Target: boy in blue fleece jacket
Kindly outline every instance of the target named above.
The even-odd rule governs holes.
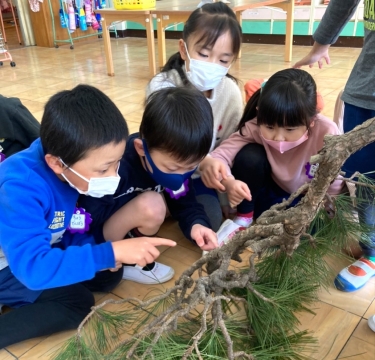
[[[161,245],[175,246],[174,241],[145,237],[123,240],[123,237],[107,239],[114,240],[97,244],[93,236],[87,233],[90,217],[81,209],[75,208],[79,193],[98,198],[115,193],[120,180],[118,173],[120,159],[123,155],[128,131],[125,120],[113,102],[102,92],[90,86],[80,85],[69,91],[63,91],[53,96],[46,105],[41,126],[40,137],[29,148],[5,160],[0,166],[0,303],[15,309],[0,316],[0,348],[34,337],[48,335],[55,332],[76,328],[94,305],[93,291],[111,291],[122,278],[122,262],[144,266],[160,255],[156,246]],[[146,212],[141,216],[145,229],[156,226],[155,221],[162,221],[154,218],[152,212]],[[145,198],[142,205],[147,208],[154,206],[153,198]]]

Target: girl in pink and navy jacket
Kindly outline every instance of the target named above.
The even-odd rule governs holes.
[[[250,226],[253,216],[257,217],[273,205],[280,202],[313,178],[318,166],[309,162],[311,156],[316,154],[323,146],[324,135],[336,135],[340,134],[338,127],[334,122],[317,113],[317,95],[315,82],[310,74],[305,71],[297,69],[287,69],[275,73],[250,99],[246,106],[237,132],[233,134],[209,155],[201,164],[202,179],[206,185],[228,193],[228,197],[232,206],[237,206],[237,214],[233,221],[240,226]],[[342,181],[336,180],[331,185],[328,192],[333,195],[340,192],[342,185]],[[292,204],[296,204],[301,198],[297,198]]]

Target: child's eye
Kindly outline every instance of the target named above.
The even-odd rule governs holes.
[[[103,170],[100,170],[99,172],[100,174],[104,174],[109,170],[107,169]]]
[[[178,168],[170,168],[166,167],[167,173],[173,173],[178,171]]]
[[[270,130],[273,130],[273,127],[271,126],[266,125],[266,128]]]
[[[206,58],[209,56],[207,55],[206,55],[200,52],[198,52],[198,55],[202,57]]]
[[[220,62],[226,65],[230,62],[229,61],[221,60],[220,61]]]
[[[296,130],[295,128],[287,128],[286,130],[289,132]]]

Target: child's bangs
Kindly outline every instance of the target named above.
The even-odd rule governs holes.
[[[257,124],[262,125],[284,127],[293,127],[304,126],[309,127],[310,121],[310,117],[303,101],[300,96],[290,91],[279,92],[279,91],[272,89],[265,97],[260,99],[257,120]]]
[[[233,26],[230,21],[231,19],[226,16],[212,16],[209,18],[202,16],[200,19],[197,33],[201,35],[195,43],[198,44],[203,48],[211,49],[215,44],[218,38],[224,34],[228,32],[231,34],[232,44],[232,50],[236,58],[239,52],[241,40]]]

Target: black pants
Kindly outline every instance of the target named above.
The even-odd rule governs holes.
[[[122,268],[116,272],[104,271],[97,273],[94,279],[77,284],[46,290],[41,294],[33,304],[27,305],[13,310],[0,316],[0,349],[31,338],[48,335],[58,332],[77,328],[81,322],[90,311],[94,303],[94,297],[92,292],[108,292],[118,285],[122,278]]]
[[[232,173],[235,178],[246,183],[251,191],[252,199],[251,201],[243,200],[237,207],[238,212],[245,214],[254,211],[254,219],[258,218],[261,214],[275,204],[280,203],[285,199],[289,198],[291,195],[277,185],[272,178],[271,173],[271,167],[268,161],[266,152],[262,145],[251,143],[242,148],[235,158],[232,169]],[[301,200],[302,196],[299,196],[291,203],[289,207],[296,205]]]
[[[271,168],[267,158],[266,151],[262,145],[254,143],[250,143],[243,147],[236,156],[232,168],[232,173],[236,180],[240,180],[247,184],[250,190],[252,197],[252,201],[244,200],[237,206],[238,212],[244,214],[254,211],[256,202],[260,201],[259,197],[263,189],[267,187],[271,179]]]

